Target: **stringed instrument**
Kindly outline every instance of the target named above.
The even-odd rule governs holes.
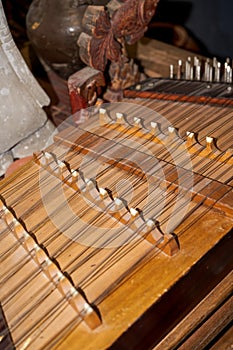
[[[157,344],[157,348],[175,348],[171,345],[158,345],[231,271],[233,266],[232,241],[233,213],[233,192],[232,123],[233,113],[231,97],[205,96],[206,86],[198,87],[196,94],[183,94],[174,92],[171,81],[154,79],[125,91],[123,102],[89,108],[84,117],[85,121],[80,123],[81,112],[74,115],[54,137],[54,142],[42,152],[37,153],[31,161],[0,183],[1,202],[0,239],[1,283],[0,296],[2,312],[0,348],[37,349],[150,349]],[[191,89],[191,83],[180,81],[174,87],[186,92]],[[232,292],[232,274],[225,294]]]

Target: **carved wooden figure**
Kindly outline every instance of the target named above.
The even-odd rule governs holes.
[[[84,108],[93,103],[93,93],[89,99],[88,94],[85,90],[87,86],[93,90],[93,85],[97,94],[97,88],[101,85],[105,88],[102,97],[108,101],[118,101],[122,99],[122,93],[123,89],[139,81],[141,77],[137,64],[127,57],[126,44],[132,45],[143,36],[151,19],[155,12],[158,0],[112,0],[105,6],[88,6],[83,18],[83,31],[79,37],[78,42],[80,49],[80,57],[86,65],[92,68],[88,72],[85,69],[86,80],[88,84],[82,80],[83,74],[82,70],[76,73],[69,79],[68,84],[71,95],[71,100],[73,112],[81,108]],[[106,82],[102,78],[100,83],[99,79],[96,80],[92,69],[102,72]]]

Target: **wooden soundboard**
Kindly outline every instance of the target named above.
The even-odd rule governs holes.
[[[143,99],[138,96],[134,100],[127,98],[122,102],[89,109],[86,121],[77,127],[76,121],[81,119],[79,114],[72,116],[68,126],[55,135],[54,143],[42,152],[35,154],[33,160],[0,183],[1,202],[0,239],[1,282],[0,297],[4,323],[0,342],[5,348],[32,349],[150,349],[160,343],[231,271],[233,266],[232,243],[233,212],[232,173],[233,162],[230,148],[232,144],[232,108],[228,106],[217,106],[185,102]]]

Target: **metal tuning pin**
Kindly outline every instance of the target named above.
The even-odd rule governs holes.
[[[141,84],[137,84],[136,86],[136,90],[139,91],[141,90],[142,86]]]
[[[192,58],[189,56],[183,65],[183,63],[181,59],[178,60],[177,71],[176,79],[194,80],[198,81],[213,82],[217,83],[221,82],[231,84],[233,80],[232,75],[232,68],[233,70],[231,59],[227,57],[222,69],[222,64],[218,61],[216,57],[213,57],[213,59],[207,58],[203,63],[196,55]],[[170,69],[169,74],[170,79],[174,79],[174,69],[173,65],[170,65]]]
[[[177,75],[177,79],[181,79],[182,77],[182,60],[178,60]]]
[[[203,80],[208,82],[209,80],[210,82],[210,60],[211,59],[207,58],[204,64],[204,75]]]
[[[209,82],[213,82],[213,68],[210,64],[209,69],[209,76],[208,80]]]
[[[226,74],[226,81],[227,83],[231,83],[232,81],[232,69],[228,64]]]
[[[172,64],[171,63],[170,68],[169,75],[170,79],[174,79],[174,65]]]
[[[202,80],[201,79],[201,65],[200,64],[196,66],[195,69],[195,79],[198,81]]]
[[[191,59],[191,57],[188,57],[185,63],[185,79],[187,80],[191,80],[191,70],[193,71]]]
[[[227,82],[227,72],[228,64],[226,61],[224,64],[224,77],[223,78],[224,82]]]
[[[200,59],[196,56],[194,56],[193,69],[193,79],[198,80],[196,81],[200,81],[201,79],[201,64]]]
[[[219,62],[217,62],[217,64],[215,68],[215,80],[216,82],[220,82],[221,78],[221,63]]]

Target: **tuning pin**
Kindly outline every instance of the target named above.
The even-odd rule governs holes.
[[[182,75],[182,60],[178,60],[177,75],[177,79],[181,79]]]
[[[213,63],[212,64],[214,68],[216,68],[218,63],[217,58],[215,57],[213,57]]]
[[[170,66],[169,75],[170,79],[174,79],[174,66],[172,63]]]
[[[215,74],[215,78],[214,78],[216,82],[220,82],[221,78],[221,63],[219,62],[217,62],[215,69],[214,76]]]
[[[208,81],[211,82],[213,81],[213,68],[211,65],[209,68],[209,74]]]
[[[196,66],[195,69],[195,79],[198,81],[202,80],[201,79],[201,65],[200,64]]]
[[[194,68],[192,65],[190,68],[190,80],[193,80],[194,76]]]
[[[227,76],[228,64],[226,61],[224,64],[224,77],[223,78],[224,82],[227,82]]]
[[[200,65],[200,59],[196,56],[194,56],[194,66],[196,67]]]
[[[209,81],[210,77],[210,60],[208,59],[206,59],[204,66],[204,79],[205,81]]]
[[[201,66],[200,59],[196,56],[194,56],[193,70],[192,75],[193,75],[193,79],[198,80],[198,82],[201,78]]]
[[[138,92],[139,91],[142,89],[142,85],[141,84],[137,84],[135,88]]]
[[[191,76],[191,57],[188,57],[188,58],[185,63],[185,78],[186,80],[190,80]]]
[[[232,81],[232,68],[228,65],[226,69],[226,81],[227,83],[231,83]]]

